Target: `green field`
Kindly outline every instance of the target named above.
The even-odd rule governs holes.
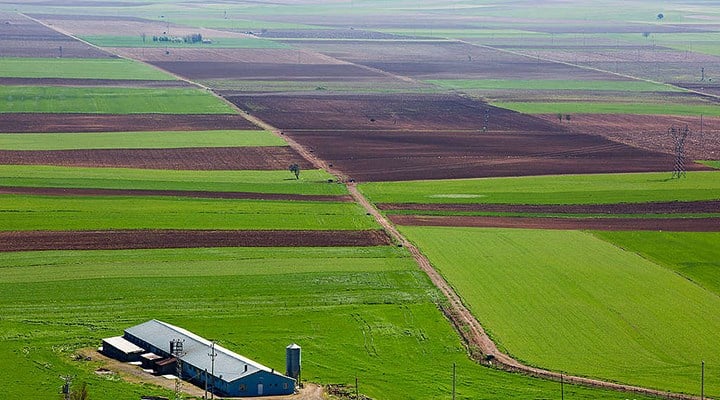
[[[119,251],[66,251],[5,253],[0,260],[0,363],[14,366],[4,375],[4,393],[10,398],[41,400],[58,397],[60,385],[59,375],[76,375],[75,383],[87,382],[92,400],[135,400],[141,395],[156,394],[172,398],[171,392],[148,385],[132,385],[115,376],[98,376],[93,371],[103,365],[98,361],[72,361],[72,355],[79,348],[97,348],[102,338],[121,334],[123,329],[156,317],[217,340],[221,345],[277,370],[283,370],[286,344],[297,343],[303,347],[303,379],[310,382],[354,384],[357,375],[360,392],[377,399],[451,399],[452,365],[457,364],[457,399],[547,399],[560,397],[559,384],[486,369],[470,361],[459,339],[434,303],[438,293],[404,250],[389,246],[370,248],[244,248]],[[565,396],[574,399],[626,399],[627,395],[565,385]]]
[[[713,367],[712,377],[719,370],[720,356],[716,350],[716,339],[720,333],[720,314],[709,310],[720,310],[720,297],[662,266],[599,239],[589,233],[572,231],[513,230],[468,228],[402,227],[402,231],[419,246],[460,295],[500,347],[524,362],[556,370],[645,386],[698,394],[700,360]],[[720,394],[720,379],[708,379],[705,394],[711,396]]]
[[[494,79],[472,80],[474,79],[448,79],[444,80],[427,80],[426,82],[448,89],[459,90],[560,90],[587,91],[611,91],[634,92],[678,92],[683,90],[671,86],[642,81],[596,80],[516,80]]]
[[[671,173],[602,174],[472,179],[395,182],[362,183],[358,186],[374,203],[481,203],[534,204],[606,204],[627,202],[632,203],[667,201],[688,201],[720,199],[720,173],[713,171],[688,173],[687,179],[670,180]]]
[[[688,279],[713,292],[720,295],[720,233],[670,232],[595,232],[596,236],[628,251],[634,252],[655,263],[677,272]]]
[[[209,93],[198,89],[162,89],[91,87],[0,86],[0,113],[96,113],[119,114],[153,113],[174,114],[233,114],[235,110]]]
[[[0,165],[0,182],[5,186],[68,188],[167,190],[236,192],[298,194],[313,195],[343,195],[348,193],[344,185],[328,182],[333,176],[322,170],[305,170],[300,172],[300,179],[296,179],[292,173],[286,170],[270,171],[214,171],[162,170],[119,168],[102,168],[12,165]]]
[[[172,197],[134,197],[128,196],[94,197],[0,195],[0,231],[49,230],[159,229],[274,230],[359,230],[379,228],[373,218],[366,215],[364,209],[354,203],[296,201],[270,201],[184,198]]]
[[[491,102],[492,105],[528,114],[554,114],[558,113],[567,114],[627,114],[650,115],[715,116],[720,116],[720,108],[712,104],[703,105],[699,104],[662,104],[640,103],[579,102],[500,102]]]
[[[153,42],[152,36],[148,36],[144,42],[140,35],[134,36],[81,36],[82,39],[95,45],[101,47],[157,48],[205,48],[209,49],[232,48],[261,49],[269,49],[288,48],[289,46],[282,43],[269,40],[249,37],[247,38],[229,38],[225,37],[217,38],[211,37],[212,44],[193,43]]]
[[[314,92],[318,93],[327,92],[377,93],[434,93],[442,91],[433,86],[396,80],[382,82],[370,81],[309,81],[305,80],[297,81],[275,80],[250,80],[217,79],[213,80],[200,80],[199,83],[217,90],[247,92]]]
[[[267,131],[216,130],[218,131],[191,131],[135,132],[72,133],[27,133],[13,134],[5,133],[0,136],[0,149],[7,150],[59,150],[82,149],[113,149],[130,148],[135,149],[168,148],[217,147],[287,146],[287,142]]]
[[[702,163],[706,165],[716,169],[720,169],[720,161],[702,161]]]
[[[103,59],[53,58],[15,58],[1,57],[0,62],[0,77],[27,78],[55,78],[133,80],[174,80],[174,77],[142,63],[120,58]]]

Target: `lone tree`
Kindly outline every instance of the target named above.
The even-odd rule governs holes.
[[[663,13],[659,13],[659,15],[658,13],[656,17],[657,19],[658,20],[662,20],[664,18],[664,14]]]
[[[289,167],[289,171],[295,174],[296,179],[299,179],[300,169],[299,165],[297,164],[291,164]]]

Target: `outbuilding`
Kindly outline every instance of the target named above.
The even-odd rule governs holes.
[[[183,343],[180,357],[182,368],[182,379],[188,380],[221,396],[244,397],[272,395],[286,395],[294,393],[296,380],[242,356],[182,328],[157,320],[151,320],[125,330],[122,339],[140,348],[138,356],[150,352],[162,358],[172,358],[174,355],[170,348],[172,341]]]

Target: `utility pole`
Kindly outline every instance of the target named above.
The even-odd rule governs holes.
[[[184,340],[180,339],[174,339],[170,341],[170,353],[175,357],[176,361],[176,371],[175,394],[175,400],[182,400],[181,392],[182,382],[182,363],[181,358],[184,354],[183,348],[183,344]]]
[[[356,399],[359,399],[358,379],[357,375],[356,374],[355,381],[355,389]]]
[[[456,363],[453,363],[453,370],[452,379],[453,377],[452,386],[452,399],[455,400],[456,398]]]
[[[64,382],[62,389],[62,392],[64,400],[70,400],[71,396],[70,388],[74,377],[68,375],[60,376],[60,377]]]
[[[701,400],[704,400],[704,374],[705,366],[704,359],[701,363]]]
[[[215,351],[215,341],[212,341],[211,350],[211,351],[208,355],[211,359],[211,374],[212,378],[211,393],[211,399],[214,399],[214,390],[215,386],[214,385],[215,377],[214,373],[215,359],[217,355]],[[207,373],[206,375],[206,387],[207,385]]]
[[[560,374],[561,392],[561,400],[564,400],[564,377],[562,373]]]

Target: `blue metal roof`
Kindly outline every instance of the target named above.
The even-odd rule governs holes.
[[[124,331],[169,354],[170,354],[170,341],[176,339],[184,340],[183,349],[184,354],[181,358],[182,362],[193,366],[201,370],[207,370],[209,374],[212,369],[210,353],[211,353],[212,342],[182,328],[157,320],[151,320],[128,329]],[[285,375],[242,356],[216,344],[215,351],[214,376],[228,383],[256,373],[262,371],[285,377]]]

